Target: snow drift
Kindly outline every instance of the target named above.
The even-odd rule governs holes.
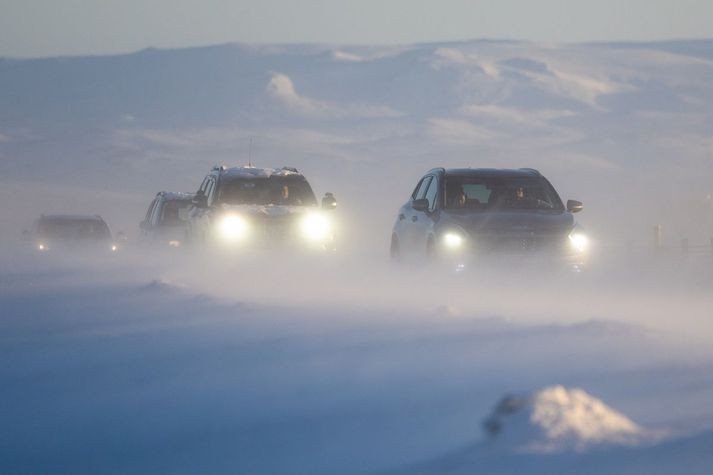
[[[547,453],[573,450],[579,452],[598,447],[623,445],[633,446],[651,439],[653,435],[640,427],[624,415],[611,408],[600,400],[591,396],[581,389],[568,389],[560,385],[545,388],[527,396],[506,396],[496,406],[492,413],[484,423],[485,431],[499,449],[520,452],[540,452]]]

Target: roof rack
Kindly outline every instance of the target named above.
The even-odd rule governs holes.
[[[227,168],[223,165],[216,165],[210,170],[213,171],[223,171]]]
[[[283,170],[292,172],[297,173],[299,173],[298,169],[294,167],[283,166],[282,169]]]

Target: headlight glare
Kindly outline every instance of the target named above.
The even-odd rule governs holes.
[[[453,249],[457,249],[463,246],[464,240],[463,236],[457,233],[449,232],[443,235],[443,243],[446,248]]]
[[[579,231],[575,231],[569,235],[570,245],[575,249],[580,252],[584,252],[588,249],[589,245],[589,240],[587,236],[583,233]]]
[[[218,228],[220,235],[225,241],[234,242],[244,239],[247,236],[249,228],[247,221],[242,217],[238,215],[226,215],[219,220]]]
[[[321,242],[327,240],[331,232],[331,224],[328,218],[321,214],[315,213],[306,215],[302,220],[300,228],[302,236],[307,240]]]

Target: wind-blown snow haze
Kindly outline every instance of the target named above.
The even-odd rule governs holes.
[[[125,55],[0,60],[0,382],[0,468],[1,472],[406,473],[676,473],[705,473],[712,463],[713,331],[713,40],[636,43],[556,44],[483,40],[396,46],[251,45],[237,44],[180,49],[148,49]],[[536,168],[549,179],[563,199],[582,200],[585,209],[575,217],[591,241],[590,265],[581,274],[516,263],[476,266],[464,273],[420,265],[393,266],[388,259],[392,225],[420,178],[433,167]],[[214,165],[298,168],[320,199],[327,191],[335,194],[336,252],[317,254],[280,250],[229,252],[219,248],[149,246],[140,239],[139,223],[159,190],[194,192]],[[42,214],[101,214],[120,244],[117,252],[39,252],[24,232]]]

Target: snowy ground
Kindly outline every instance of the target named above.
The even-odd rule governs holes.
[[[535,45],[527,42],[475,42],[374,48],[221,46],[173,51],[148,50],[127,56],[0,61],[0,364],[0,473],[190,472],[261,473],[472,473],[707,473],[713,464],[713,318],[713,259],[708,248],[652,254],[652,225],[662,223],[667,247],[687,237],[692,246],[708,244],[713,231],[713,174],[710,130],[713,123],[713,41],[596,45]],[[489,269],[457,276],[414,269],[395,271],[386,265],[390,225],[423,171],[438,166],[539,167],[565,198],[582,199],[586,210],[577,216],[593,238],[595,261],[588,273],[544,275],[531,269]],[[135,247],[135,228],[158,190],[194,191],[211,165],[245,163],[250,136],[256,165],[299,167],[319,194],[332,190],[339,200],[340,253],[327,261],[261,255],[235,261],[216,254],[160,253]],[[531,394],[555,386],[582,389],[655,437],[639,445],[525,454],[507,443],[528,432],[519,430],[493,441],[486,436],[482,424],[507,394]],[[40,212],[99,213],[131,239],[119,256],[79,259],[34,254],[17,238]]]
[[[2,274],[0,366],[3,435],[0,456],[5,472],[120,472],[359,473],[394,471],[401,473],[469,473],[473,466],[488,467],[491,473],[517,473],[526,467],[540,467],[543,473],[589,469],[591,473],[639,473],[651,452],[636,448],[617,448],[579,454],[524,454],[488,451],[483,423],[502,396],[557,384],[585,389],[648,430],[664,433],[661,473],[677,473],[672,464],[687,463],[691,473],[704,473],[711,464],[709,431],[713,431],[713,356],[709,342],[711,294],[703,291],[660,293],[663,288],[675,287],[679,278],[657,278],[640,287],[628,286],[606,269],[611,285],[601,284],[602,273],[574,283],[568,278],[539,279],[537,285],[524,275],[494,278],[411,275],[351,262],[325,263],[306,272],[302,262],[279,262],[280,272],[246,272],[242,265],[197,266],[195,261],[106,262],[81,265],[6,257]],[[712,278],[698,269],[698,278]]]

